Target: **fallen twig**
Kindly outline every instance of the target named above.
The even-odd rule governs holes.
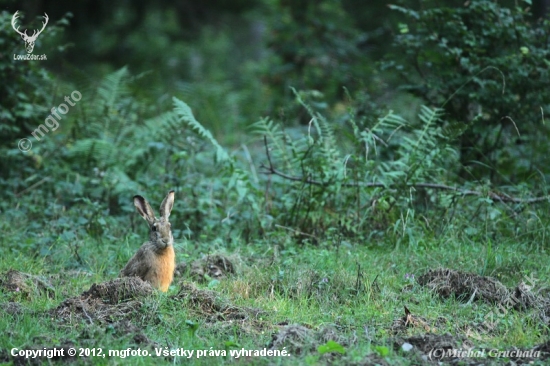
[[[550,200],[550,195],[540,197],[536,197],[524,199],[510,196],[504,193],[500,192],[489,191],[485,192],[466,189],[435,183],[406,183],[405,186],[419,188],[429,188],[433,189],[453,191],[463,196],[477,196],[482,197],[486,196],[494,201],[514,203],[532,204]],[[298,176],[293,176],[280,171],[274,167],[269,150],[267,141],[267,137],[264,136],[264,144],[269,165],[261,164],[261,168],[265,169],[264,174],[276,175],[287,180],[302,182],[308,184],[320,186],[329,186],[333,182],[325,182]],[[340,184],[344,187],[384,188],[392,188],[403,185],[396,184],[392,185],[387,185],[382,183],[370,182],[345,182]]]

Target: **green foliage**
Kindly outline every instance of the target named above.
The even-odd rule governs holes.
[[[490,176],[495,183],[509,180],[517,182],[531,175],[537,170],[548,166],[544,137],[548,130],[542,117],[550,111],[546,94],[550,86],[549,69],[550,44],[547,35],[550,30],[550,20],[541,20],[533,23],[529,11],[518,4],[510,9],[494,1],[468,1],[462,6],[455,8],[449,6],[429,7],[417,10],[392,5],[391,8],[404,14],[406,18],[399,26],[399,32],[395,38],[394,51],[385,58],[384,67],[399,72],[405,81],[404,89],[420,97],[431,105],[439,106],[446,111],[446,120],[463,124],[462,128],[452,127],[460,133],[459,145],[462,162],[465,166],[462,175],[470,180]]]
[[[254,125],[255,134],[267,137],[271,168],[285,175],[276,173],[270,186],[271,214],[280,224],[297,230],[302,239],[324,237],[331,228],[336,228],[346,236],[356,236],[363,239],[378,232],[371,227],[377,222],[381,224],[392,216],[396,221],[400,210],[410,208],[416,201],[407,191],[408,185],[420,182],[440,182],[452,179],[458,159],[458,153],[446,139],[441,128],[436,126],[442,117],[441,111],[422,107],[418,122],[408,122],[393,112],[374,120],[347,118],[344,125],[331,122],[304,102],[298,92],[297,101],[310,113],[311,123],[303,133],[284,132],[281,127],[268,119],[263,119]],[[402,187],[402,191],[389,190],[383,188]],[[443,201],[435,200],[436,205]]]
[[[297,105],[307,111],[311,123],[306,127],[284,129],[281,124],[264,117],[251,128],[259,143],[268,142],[265,148],[252,142],[254,155],[263,154],[263,175],[259,176],[247,145],[231,152],[218,141],[212,132],[198,121],[189,105],[177,98],[173,99],[174,110],[162,113],[138,90],[149,75],[132,76],[125,67],[89,86],[81,85],[82,100],[65,115],[58,130],[43,137],[25,157],[34,167],[24,181],[16,177],[4,184],[16,184],[8,200],[2,203],[9,217],[17,218],[18,211],[10,209],[10,199],[30,203],[25,208],[28,220],[39,219],[35,226],[49,225],[61,241],[70,243],[76,264],[82,261],[78,241],[86,235],[111,238],[128,233],[127,224],[117,225],[118,219],[125,223],[132,217],[131,196],[140,193],[157,202],[168,189],[176,189],[180,203],[174,212],[183,225],[174,229],[175,235],[191,238],[225,238],[229,243],[240,237],[250,241],[267,236],[287,247],[290,232],[294,241],[316,243],[331,237],[337,251],[354,240],[396,237],[398,245],[421,246],[434,231],[418,218],[430,220],[447,215],[449,221],[438,221],[438,229],[465,223],[453,223],[457,203],[457,192],[437,191],[427,186],[415,188],[418,183],[443,184],[455,181],[460,168],[459,157],[454,138],[458,135],[441,110],[422,106],[417,119],[408,121],[391,111],[379,117],[358,114],[352,109],[344,116],[326,116],[322,100],[310,92],[295,92]],[[471,200],[472,206],[460,208],[459,215],[485,215],[492,218],[494,227],[506,227],[502,207],[487,205],[493,202],[482,195]],[[56,240],[38,235],[31,246],[43,254],[49,253]],[[64,209],[80,216],[77,231],[66,218]],[[467,235],[480,235],[484,230],[469,226]],[[525,188],[518,187],[514,193],[524,192]],[[29,196],[20,194],[28,190],[34,193]]]
[[[202,137],[206,139],[214,147],[215,167],[208,172],[202,171],[207,174],[207,179],[200,179],[201,183],[200,187],[205,187],[200,192],[189,186],[188,189],[193,189],[194,196],[199,196],[202,202],[207,203],[208,207],[194,205],[190,207],[205,207],[194,219],[201,218],[211,220],[209,224],[198,222],[194,223],[195,235],[204,230],[226,234],[231,233],[235,234],[244,231],[243,235],[248,236],[253,227],[262,230],[266,224],[266,219],[261,212],[263,200],[261,193],[250,171],[245,171],[234,156],[230,156],[206,128],[196,120],[190,108],[186,103],[174,98],[174,110],[181,120],[185,122]],[[194,159],[189,162],[197,168],[203,163],[199,160]],[[236,231],[235,227],[241,229]],[[216,189],[212,190],[213,185]]]
[[[190,107],[186,104],[176,98],[174,98],[175,111],[180,117],[182,121],[184,121],[202,137],[208,140],[215,148],[215,152],[216,162],[221,163],[227,162],[231,160],[225,149],[222,147],[212,135],[210,131],[203,127],[195,118]]]
[[[223,137],[226,142],[230,144],[243,138],[238,132],[243,129],[259,115],[268,112],[272,97],[271,91],[266,88],[259,76],[259,69],[263,66],[263,62],[259,60],[263,45],[257,38],[262,37],[263,31],[255,29],[254,16],[250,16],[245,22],[228,19],[218,28],[205,26],[193,42],[182,47],[180,56],[183,66],[176,69],[165,78],[175,81],[171,87],[174,95],[192,105],[198,119],[218,138]],[[166,83],[162,80],[162,92],[166,93]],[[167,50],[167,54],[173,53]]]
[[[326,344],[318,346],[318,351],[321,355],[322,354],[333,352],[339,353],[341,354],[345,354],[345,348],[337,342],[330,340]]]
[[[132,90],[144,75],[132,77],[125,67],[107,76],[94,88],[85,88],[81,91],[82,99],[70,114],[70,120],[66,121],[65,135],[58,137],[65,139],[66,149],[60,157],[81,174],[82,194],[88,198],[105,200],[110,203],[110,209],[116,213],[126,204],[130,191],[138,192],[141,185],[155,183],[163,192],[170,183],[169,173],[165,163],[175,151],[168,143],[172,136],[177,136],[180,126],[171,114],[156,115],[153,107],[147,107],[147,103],[137,101]],[[151,183],[141,178],[149,172],[158,175]],[[156,150],[162,150],[166,155],[156,154]],[[122,194],[124,203],[119,203],[119,199]],[[182,140],[174,139],[176,144]]]
[[[388,356],[390,351],[388,347],[384,346],[375,346],[374,348],[377,353],[381,356],[383,357],[387,357]]]
[[[267,82],[283,99],[277,102],[276,107],[281,109],[285,118],[307,118],[307,113],[296,116],[297,109],[285,110],[292,105],[287,103],[292,99],[291,88],[302,90],[313,90],[324,95],[330,105],[344,97],[344,86],[354,91],[364,86],[363,81],[373,72],[364,52],[359,48],[364,35],[358,30],[345,10],[341,1],[311,1],[307,0],[293,1],[275,1],[270,8],[273,33],[267,42],[273,56],[266,66],[264,73]]]
[[[123,212],[123,221],[127,223],[132,208],[130,203],[132,196],[143,191],[145,187],[153,187],[147,195],[153,201],[175,186],[175,178],[185,166],[181,152],[181,144],[187,144],[187,140],[181,133],[181,124],[172,113],[157,115],[156,108],[148,106],[144,99],[137,100],[134,89],[145,76],[132,77],[127,69],[123,68],[98,81],[96,85],[83,84],[77,87],[83,97],[61,119],[57,130],[49,132],[36,142],[32,136],[27,137],[33,141],[33,148],[25,153],[15,148],[8,150],[11,160],[22,162],[5,172],[8,177],[0,182],[4,197],[0,205],[7,218],[25,217],[19,222],[29,234],[16,244],[19,250],[31,248],[42,255],[49,255],[58,242],[70,243],[76,259],[80,261],[78,241],[88,234],[101,239],[110,239],[127,232],[127,225],[120,226],[118,216]],[[56,105],[74,90],[71,85],[63,85],[52,99]],[[79,217],[76,223],[68,219],[75,212]],[[48,227],[51,235],[41,233],[40,227]],[[18,228],[8,229],[18,233]]]

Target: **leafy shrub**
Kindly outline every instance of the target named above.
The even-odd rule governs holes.
[[[404,14],[407,18],[399,27],[399,33],[395,38],[394,50],[383,63],[385,67],[398,71],[406,82],[404,88],[432,105],[444,107],[446,120],[459,123],[452,126],[462,134],[459,143],[461,162],[465,165],[462,175],[469,179],[490,176],[495,183],[511,180],[515,182],[525,179],[538,169],[549,166],[545,137],[549,128],[543,122],[550,109],[546,95],[550,85],[549,69],[550,41],[547,36],[550,29],[550,20],[541,20],[533,24],[528,9],[529,1],[520,2],[525,8],[518,6],[507,8],[494,1],[468,1],[462,6],[455,9],[446,5],[417,10],[392,5],[391,8]]]
[[[196,238],[205,233],[224,235],[257,221],[254,216],[246,216],[254,211],[240,210],[241,206],[255,208],[257,193],[249,192],[248,175],[235,165],[227,165],[228,175],[218,169],[230,159],[220,146],[216,156],[221,165],[212,165],[212,149],[205,149],[206,143],[199,141],[192,131],[194,118],[186,104],[176,102],[174,111],[158,113],[162,107],[151,102],[140,90],[148,75],[133,76],[125,67],[92,84],[77,86],[83,97],[63,118],[58,129],[47,134],[26,154],[14,148],[11,154],[26,162],[28,168],[19,171],[20,176],[2,182],[10,188],[6,193],[9,199],[0,203],[0,207],[11,213],[10,206],[14,201],[24,206],[28,222],[38,218],[41,225],[53,228],[71,212],[78,216],[79,230],[98,238],[115,236],[104,217],[120,217],[124,223],[133,211],[130,198],[139,192],[153,202],[161,200],[166,191],[174,188],[178,193],[178,205],[173,213],[179,217],[182,227],[174,229],[175,234]],[[59,90],[62,95],[74,87],[64,84]],[[54,212],[51,217],[43,214],[46,206]],[[21,194],[27,191],[32,191],[32,197]],[[210,141],[216,141],[209,131]]]
[[[310,114],[311,122],[306,133],[293,137],[266,118],[255,125],[256,133],[266,136],[269,142],[270,156],[266,168],[268,172],[274,174],[271,197],[273,201],[273,214],[282,225],[294,228],[304,235],[314,237],[325,237],[334,227],[345,236],[355,236],[363,239],[377,233],[376,227],[384,231],[390,221],[398,220],[401,209],[414,208],[415,199],[406,192],[409,185],[427,181],[443,181],[453,175],[451,168],[458,158],[457,152],[444,140],[441,128],[437,126],[441,119],[441,111],[423,107],[418,124],[408,122],[392,112],[377,119],[357,119],[352,114],[346,121],[346,125],[336,125],[304,102],[298,93],[298,100]],[[381,159],[381,155],[389,156],[389,160]]]
[[[408,121],[391,112],[377,118],[367,115],[356,115],[353,110],[342,118],[329,118],[304,100],[310,93],[295,93],[297,102],[308,113],[311,124],[290,130],[266,118],[253,125],[253,131],[266,146],[253,146],[255,153],[265,152],[259,172],[246,147],[230,152],[218,142],[212,132],[199,123],[188,105],[177,98],[173,98],[173,110],[159,113],[157,106],[135,92],[146,76],[133,76],[124,68],[104,77],[95,85],[79,87],[83,98],[66,116],[60,129],[43,138],[25,158],[32,162],[9,192],[9,198],[0,202],[0,210],[16,225],[3,225],[4,231],[22,232],[19,247],[46,256],[61,243],[70,247],[74,266],[83,264],[82,238],[90,236],[109,242],[117,242],[129,232],[139,219],[132,215],[131,197],[137,193],[145,194],[151,202],[159,202],[168,189],[176,189],[178,196],[173,214],[177,219],[174,231],[175,239],[221,239],[226,243],[241,238],[248,241],[265,236],[280,244],[288,243],[289,231],[296,240],[315,243],[329,237],[337,248],[346,244],[348,237],[360,241],[376,237],[383,242],[391,237],[410,245],[420,245],[426,233],[454,224],[452,218],[484,214],[494,219],[493,225],[507,226],[501,208],[489,205],[495,198],[488,192],[477,192],[469,207],[457,208],[457,197],[463,194],[444,184],[455,180],[460,157],[446,128],[442,110],[422,107],[417,120]],[[476,228],[469,228],[473,236]]]
[[[509,220],[505,213],[510,206],[493,204],[497,202],[509,202],[519,209],[526,202],[519,198],[529,191],[526,186],[506,187],[507,195],[492,191],[489,185],[466,183],[461,187],[455,187],[460,165],[460,156],[456,144],[457,131],[450,129],[443,110],[422,106],[417,119],[408,121],[391,111],[377,118],[355,115],[353,111],[344,118],[329,119],[301,98],[310,94],[296,92],[297,102],[308,112],[311,122],[307,127],[284,129],[281,124],[265,118],[253,125],[253,131],[265,144],[265,154],[259,171],[267,175],[257,177],[255,169],[240,154],[227,152],[206,128],[195,119],[189,107],[179,100],[175,100],[175,113],[212,146],[217,169],[200,169],[203,175],[202,182],[208,181],[214,188],[203,201],[210,202],[210,208],[200,221],[210,229],[207,233],[231,236],[236,234],[252,240],[256,235],[266,236],[281,244],[286,242],[289,232],[298,241],[316,243],[329,237],[337,248],[345,244],[348,238],[360,241],[377,238],[383,242],[392,238],[399,243],[415,246],[420,245],[436,232],[452,228],[468,236],[480,235],[485,229],[481,230],[464,218],[489,217],[491,222],[480,220],[500,233],[510,231]],[[529,220],[531,214],[527,210],[524,215],[514,217]],[[192,167],[198,164],[188,162]]]
[[[293,1],[274,1],[270,8],[272,33],[268,40],[268,46],[273,55],[265,65],[264,76],[265,80],[275,91],[275,105],[278,109],[270,113],[278,113],[285,118],[300,119],[303,123],[308,116],[304,109],[284,110],[293,106],[291,102],[293,98],[291,88],[304,91],[313,90],[324,95],[326,103],[332,104],[344,97],[344,86],[354,91],[364,86],[366,78],[371,74],[372,68],[360,46],[364,36],[355,26],[345,10],[341,1],[311,1],[307,0]]]

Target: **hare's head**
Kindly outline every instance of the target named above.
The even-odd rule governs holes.
[[[161,204],[160,209],[160,218],[156,218],[152,209],[148,202],[143,197],[138,195],[134,196],[134,204],[139,214],[146,220],[149,225],[150,231],[150,240],[158,249],[163,249],[173,244],[173,238],[171,230],[171,225],[169,221],[169,217],[174,203],[174,191],[170,191]]]

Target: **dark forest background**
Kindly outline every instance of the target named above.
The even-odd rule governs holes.
[[[386,191],[389,212],[361,218],[365,201],[380,199],[374,191],[352,192],[341,187],[375,184],[369,188],[403,188],[429,182],[413,200],[415,208],[429,211],[431,203],[443,204],[428,184],[462,187],[497,201],[505,196],[490,196],[504,189],[522,211],[522,197],[544,197],[550,162],[548,153],[549,27],[547,16],[549,1],[417,1],[301,0],[116,1],[3,1],[0,34],[0,153],[0,186],[5,210],[21,199],[32,199],[30,212],[57,201],[62,207],[86,207],[88,230],[100,234],[108,227],[101,215],[125,216],[132,192],[158,186],[159,193],[174,185],[186,193],[188,232],[196,237],[207,228],[215,227],[232,206],[244,209],[234,218],[247,237],[262,236],[274,221],[297,226],[305,233],[318,233],[332,226],[345,225],[348,235],[360,235],[375,222],[382,233],[399,214],[391,191]],[[34,54],[47,54],[47,61],[15,62],[12,55],[25,53],[22,41],[10,26],[16,10],[22,29],[39,29],[46,12],[50,22],[38,39]],[[74,89],[82,93],[82,100],[65,115],[58,128],[34,142],[31,135]],[[265,168],[264,136],[285,161],[287,177]],[[33,142],[32,150],[22,153],[16,144],[25,137]],[[191,115],[174,104],[173,96],[193,110]],[[320,191],[293,188],[298,180]],[[280,186],[271,186],[270,176],[278,176]],[[332,207],[330,217],[314,211],[328,208]],[[303,136],[322,140],[298,140],[305,145],[291,145]],[[263,190],[277,187],[272,198]],[[354,214],[342,214],[354,206]]]

